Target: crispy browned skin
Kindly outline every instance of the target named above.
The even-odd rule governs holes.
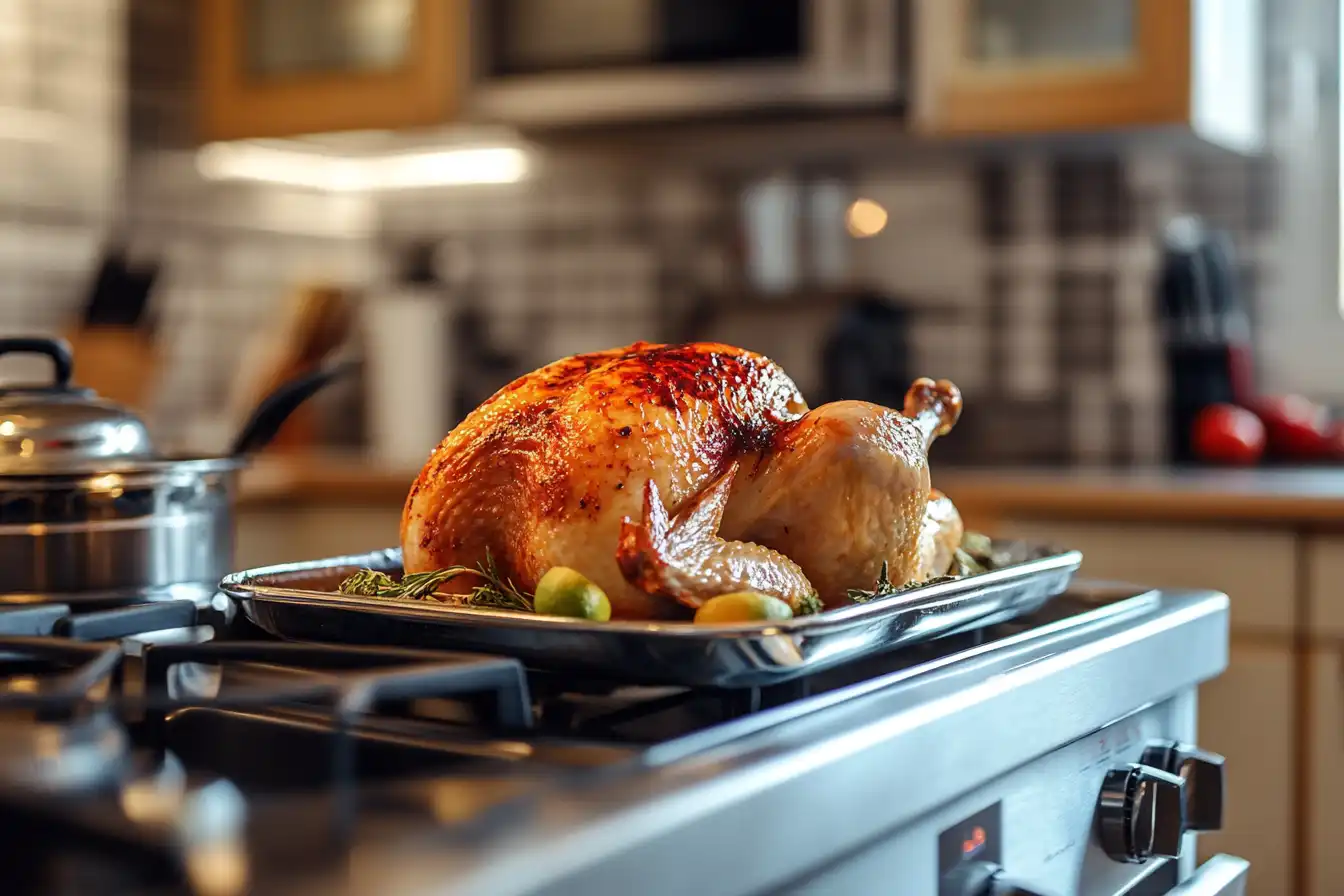
[[[479,562],[488,550],[502,571],[529,590],[551,565],[576,567],[607,591],[616,616],[643,618],[676,613],[676,606],[627,584],[616,563],[616,546],[623,517],[640,517],[644,483],[651,478],[673,512],[722,473],[734,458],[767,445],[778,428],[807,409],[794,383],[769,359],[731,346],[706,343],[678,346],[637,343],[628,347],[563,359],[511,382],[469,415],[439,444],[413,486],[404,509],[401,537],[408,571]]]
[[[768,358],[728,345],[705,343],[672,346],[638,343],[628,347],[563,359],[516,380],[471,413],[438,445],[410,491],[403,513],[401,537],[408,572],[479,563],[488,554],[517,585],[530,591],[546,570],[559,564],[579,569],[607,592],[617,618],[653,618],[684,613],[676,603],[694,606],[715,593],[751,586],[793,601],[815,587],[828,602],[842,601],[844,587],[869,587],[883,559],[893,560],[893,578],[924,576],[920,538],[928,505],[927,442],[954,419],[947,390],[926,395],[918,419],[862,402],[837,403],[809,412],[793,382]],[[796,486],[828,490],[830,500],[801,500]],[[658,501],[658,512],[646,514],[646,501]]]

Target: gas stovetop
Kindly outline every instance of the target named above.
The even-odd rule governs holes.
[[[870,749],[911,743],[911,732],[933,732],[939,720],[984,707],[955,700],[986,686],[985,706],[1016,688],[1080,675],[1127,645],[1180,646],[1185,656],[1111,687],[1098,707],[1050,722],[1052,707],[1017,706],[1045,738],[1037,745],[1017,731],[1021,750],[1056,748],[1218,670],[1225,661],[1226,599],[1218,595],[1148,593],[1127,586],[1080,586],[1029,618],[895,652],[777,686],[727,691],[642,686],[529,669],[507,657],[277,642],[232,615],[226,603],[164,602],[79,614],[57,604],[0,608],[0,823],[6,832],[7,893],[77,893],[460,892],[464,893],[635,892],[606,877],[637,857],[648,879],[637,892],[663,892],[651,881],[673,876],[665,892],[752,892],[728,884],[746,863],[684,852],[702,835],[771,788],[823,777],[834,760],[851,754],[851,779]],[[1017,755],[1006,743],[995,743],[949,784],[932,755],[923,761],[929,778],[904,788],[908,811],[955,794]],[[772,861],[782,880],[823,838],[813,838]],[[764,838],[779,810],[760,805],[749,828]],[[682,845],[661,860],[647,851],[673,835]],[[777,762],[811,752],[806,766],[778,767]],[[719,869],[706,886],[690,883],[710,866]],[[751,787],[724,793],[722,786],[750,779]],[[940,780],[945,794],[918,794]],[[806,817],[811,800],[787,808]]]

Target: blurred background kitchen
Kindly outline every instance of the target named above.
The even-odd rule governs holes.
[[[76,378],[143,411],[160,445],[176,452],[221,452],[252,401],[278,378],[337,357],[360,358],[359,376],[315,400],[244,482],[238,565],[321,556],[391,544],[407,484],[433,444],[464,414],[510,378],[564,355],[631,342],[716,338],[762,351],[784,365],[813,402],[840,395],[897,403],[913,375],[953,378],[967,395],[962,423],[935,448],[936,476],[974,524],[1082,547],[1090,574],[1227,589],[1233,596],[1233,667],[1204,694],[1204,745],[1228,754],[1234,785],[1228,830],[1207,846],[1251,859],[1256,893],[1344,893],[1330,849],[1330,807],[1344,799],[1343,611],[1331,587],[1344,565],[1344,449],[1327,409],[1344,401],[1344,329],[1340,291],[1339,8],[1325,0],[503,0],[10,0],[0,5],[0,330],[61,333],[75,343]],[[6,359],[0,376],[41,376],[24,359]],[[1175,464],[1217,462],[1218,473],[1172,473]],[[1252,409],[1204,414],[1216,402]]]

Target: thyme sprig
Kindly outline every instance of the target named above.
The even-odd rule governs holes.
[[[534,612],[534,598],[500,573],[493,558],[488,553],[486,559],[475,567],[454,566],[442,569],[404,575],[399,582],[387,574],[370,569],[361,569],[345,579],[338,587],[339,593],[355,596],[377,597],[408,600],[426,600],[440,596],[470,607],[506,610],[520,612]],[[464,595],[439,595],[439,587],[461,575],[476,576],[482,581]]]
[[[1009,552],[995,550],[992,539],[979,533],[967,532],[963,538],[962,545],[956,550],[952,567],[954,573],[920,581],[907,583],[897,586],[890,581],[888,562],[884,561],[879,572],[876,583],[872,589],[847,589],[847,595],[852,602],[863,603],[922,587],[982,573],[1011,564],[1014,560]]]
[[[914,581],[895,586],[890,580],[888,563],[884,561],[878,575],[877,581],[873,589],[847,589],[847,595],[852,602],[863,603],[901,593],[917,588],[953,580],[961,576],[955,575],[946,575],[934,577],[923,581]]]
[[[889,576],[889,563],[884,560],[882,564],[875,584],[872,589],[856,589],[852,588],[847,590],[847,595],[851,601],[858,603],[865,603],[883,597],[898,593],[912,585],[907,585],[899,587],[893,585]]]

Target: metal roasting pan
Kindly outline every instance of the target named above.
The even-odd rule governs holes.
[[[770,624],[698,625],[687,622],[595,622],[512,612],[457,608],[429,602],[349,596],[335,593],[341,580],[362,567],[400,575],[400,549],[253,569],[228,575],[220,589],[236,601],[245,617],[267,633],[290,640],[483,652],[513,656],[534,668],[618,679],[629,682],[736,688],[772,684],[897,647],[1002,622],[1034,611],[1067,588],[1082,559],[1082,554],[999,541],[994,550],[1008,550],[1016,562],[993,571],[921,587],[873,601]]]

